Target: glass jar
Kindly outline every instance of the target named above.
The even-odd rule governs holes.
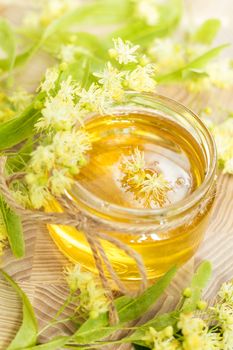
[[[115,107],[106,115],[90,115],[86,117],[85,125],[93,144],[93,148],[89,155],[89,164],[82,169],[73,190],[70,194],[81,210],[107,223],[119,225],[122,229],[104,232],[117,238],[141,254],[147,270],[148,279],[158,278],[174,265],[180,266],[193,256],[198,248],[203,238],[208,222],[215,195],[216,185],[216,151],[214,142],[209,131],[199,118],[187,108],[173,100],[155,94],[127,92],[124,103]],[[150,169],[152,163],[161,167],[174,186],[171,191],[169,203],[163,206],[145,206],[136,200],[132,193],[122,185],[121,169],[120,162],[130,158],[130,153],[135,148],[143,150]],[[58,225],[53,225],[48,227],[52,237],[59,248],[70,260],[81,265],[88,270],[95,271],[95,267],[90,249],[82,232],[78,232],[75,228]],[[121,279],[127,281],[137,281],[139,277],[135,262],[122,251],[104,240],[102,244],[111,263]],[[54,211],[61,210],[58,203],[54,202],[49,204],[49,210]],[[178,176],[180,172],[185,176]],[[178,178],[176,182],[174,176]]]

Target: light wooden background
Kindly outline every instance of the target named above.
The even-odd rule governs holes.
[[[58,251],[45,228],[36,226],[34,227],[25,227],[26,249],[26,257],[20,260],[15,260],[8,249],[1,261],[1,266],[20,284],[29,297],[35,309],[41,327],[46,324],[62,303],[67,292],[62,273],[64,267],[69,261]],[[203,259],[212,260],[214,271],[213,279],[206,293],[207,298],[213,297],[222,282],[233,278],[233,207],[232,203],[233,187],[233,176],[220,175],[218,181],[218,192],[212,216],[204,242],[195,257],[184,266],[161,301],[163,310],[170,308],[175,304],[178,294],[182,287],[186,285],[195,267]],[[0,280],[0,349],[4,350],[12,337],[19,327],[21,319],[21,305],[15,293],[4,281]],[[233,39],[232,29],[230,25],[230,16],[233,12],[233,2],[229,0],[222,0],[219,6],[217,0],[206,1],[204,6],[202,0],[196,0],[195,4],[191,1],[185,1],[192,21],[198,22],[209,16],[220,16],[223,21],[223,33],[218,37],[219,42],[227,42]],[[233,110],[232,97],[232,91],[228,92],[224,91],[213,94],[199,94],[193,99],[185,90],[178,88],[162,88],[161,92],[166,95],[172,97],[190,107],[198,113],[202,106],[212,105],[216,111],[213,116],[218,119],[223,118],[218,108],[220,105]],[[35,83],[35,78],[38,74],[38,65],[34,63],[28,70],[28,74],[23,77],[19,75],[19,79],[32,87]],[[44,341],[50,337],[61,332],[68,333],[72,330],[72,325],[56,326],[44,335]],[[12,5],[9,11],[5,6],[6,1],[0,0],[0,9],[3,15],[17,19],[19,12]],[[17,5],[21,6],[25,1],[18,0]],[[43,66],[40,65],[39,74],[43,71]]]

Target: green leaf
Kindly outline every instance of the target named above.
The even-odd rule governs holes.
[[[0,209],[6,230],[6,232],[10,245],[11,249],[13,253],[16,258],[20,258],[24,256],[25,252],[25,247],[23,234],[23,230],[20,217],[13,212],[7,205],[1,195],[0,196]]]
[[[191,297],[189,298],[185,298],[185,300],[181,309],[181,311],[185,312],[189,312],[193,311],[197,308],[197,304],[198,302],[201,298],[203,290],[206,286],[211,277],[212,273],[212,267],[210,262],[206,261],[205,260],[198,268],[192,279],[190,289],[191,287]]]
[[[15,37],[10,25],[5,19],[0,18],[0,46],[5,53],[6,53],[7,57],[5,60],[5,63],[2,67],[0,63],[0,67],[4,69],[8,69],[10,72],[13,67],[15,59],[15,54],[16,50],[15,45]]]
[[[63,348],[64,345],[68,342],[71,337],[69,336],[60,336],[53,338],[53,339],[46,343],[37,345],[36,346],[28,347],[24,350],[54,350]]]
[[[156,6],[159,14],[159,22],[155,26],[151,26],[147,25],[144,21],[139,20],[134,17],[129,17],[128,23],[121,28],[111,33],[110,38],[120,37],[125,40],[129,40],[144,47],[148,44],[150,44],[153,39],[157,37],[163,37],[168,35],[175,29],[179,22],[182,16],[183,8],[183,0],[169,0],[164,4]]]
[[[176,268],[173,268],[169,271],[162,277],[153,285],[146,290],[142,295],[136,298],[123,297],[116,300],[115,305],[117,309],[120,322],[117,326],[113,327],[108,327],[108,314],[103,314],[98,318],[93,320],[89,318],[80,328],[74,335],[74,340],[81,344],[84,344],[88,342],[91,342],[102,339],[108,336],[114,332],[114,331],[123,327],[124,323],[134,320],[145,313],[158,299],[166,289],[176,272]]]
[[[63,31],[71,26],[80,24],[85,23],[85,25],[91,24],[93,25],[99,24],[103,25],[116,23],[125,20],[129,14],[129,6],[127,1],[123,0],[118,0],[117,2],[114,0],[99,0],[92,3],[88,3],[84,5],[80,6],[65,14],[61,17],[54,21],[47,27],[42,36],[43,41],[53,34],[59,31]]]
[[[167,83],[179,81],[182,81],[185,75],[185,72],[193,70],[197,70],[196,71],[204,68],[208,62],[215,58],[217,56],[222,52],[222,50],[229,46],[229,44],[224,44],[210,50],[205,53],[187,64],[179,69],[175,71],[164,75],[158,76],[156,77],[156,81],[159,83]]]
[[[193,36],[192,39],[197,42],[204,44],[209,45],[212,43],[220,29],[221,25],[221,21],[217,19],[213,18],[214,19],[209,19],[207,20],[201,25]]]
[[[202,69],[194,69],[190,68],[185,70],[182,72],[182,78],[184,79],[188,79],[195,80],[201,78],[208,77],[209,75]]]
[[[29,137],[28,139],[19,150],[11,155],[10,154],[9,156],[7,152],[7,164],[6,163],[8,173],[10,174],[21,171],[24,169],[31,156],[31,152],[33,151],[33,147],[34,141],[33,137]]]
[[[14,146],[32,136],[35,132],[33,129],[34,125],[40,116],[41,115],[40,111],[34,109],[34,105],[32,103],[28,108],[23,111],[20,115],[9,121],[2,123],[0,129],[0,151]]]
[[[85,25],[95,25],[99,24],[103,25],[116,23],[124,20],[130,15],[129,10],[128,2],[124,0],[118,0],[117,2],[114,0],[101,0],[90,3],[80,6],[65,14],[61,17],[55,20],[43,31],[41,35],[31,47],[21,54],[16,57],[16,62],[15,66],[19,66],[27,62],[46,42],[51,36],[60,32],[63,32],[67,29],[73,26],[81,25],[85,22]],[[0,60],[2,66],[6,65],[5,60]]]
[[[6,350],[20,350],[25,349],[36,344],[37,333],[38,331],[37,321],[34,313],[33,308],[29,300],[26,295],[16,282],[15,283],[7,273],[0,269],[0,272],[5,279],[5,280],[9,282],[16,292],[21,299],[23,306],[23,318],[21,326],[18,331],[15,337]]]
[[[121,322],[126,322],[137,319],[137,318],[145,313],[149,308],[149,307],[153,305],[162,294],[169,285],[177,270],[174,266],[172,269],[171,269],[153,285],[146,290],[142,295],[134,299],[120,310],[119,311],[119,317]]]

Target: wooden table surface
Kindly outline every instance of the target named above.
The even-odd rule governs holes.
[[[20,285],[28,295],[35,309],[41,328],[51,318],[65,298],[67,290],[64,283],[62,271],[68,261],[58,250],[51,239],[46,229],[37,225],[29,228],[26,224],[25,228],[26,250],[26,256],[20,260],[14,259],[8,249],[1,260],[1,265]],[[233,176],[220,175],[218,179],[218,191],[211,220],[203,243],[196,255],[180,271],[161,302],[163,309],[171,308],[176,302],[178,293],[187,283],[195,267],[202,259],[207,259],[213,262],[214,275],[206,294],[209,299],[215,295],[217,289],[223,281],[233,278],[233,207],[232,203],[233,187]],[[0,279],[0,350],[5,349],[10,340],[19,327],[21,319],[21,305],[14,291],[4,281]],[[174,98],[198,112],[202,106],[222,106],[233,109],[232,98],[232,91],[223,91],[212,94],[197,94],[194,99],[182,88],[161,88],[160,90],[163,94]],[[224,28],[225,33],[218,39],[222,42],[226,42],[225,37],[232,39],[232,32],[229,28],[230,19],[229,15],[233,13],[233,2],[229,0],[222,0],[218,11],[217,0],[205,1],[205,8],[203,8],[202,0],[197,0],[190,9],[190,1],[185,1],[189,9],[194,15],[194,19],[201,12],[200,22],[207,16],[223,16]],[[72,326],[68,324],[56,326],[46,333],[42,340],[46,340],[53,335],[63,332],[68,333],[72,330]],[[25,77],[23,79],[33,85],[31,78]],[[221,118],[221,114],[216,110],[215,118]],[[30,77],[34,76],[30,69]],[[33,65],[31,69],[36,70]]]

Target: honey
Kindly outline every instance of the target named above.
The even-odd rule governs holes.
[[[89,152],[87,165],[82,168],[76,179],[78,187],[70,194],[80,209],[104,220],[115,224],[122,223],[127,227],[138,227],[133,234],[123,230],[106,233],[114,236],[141,254],[147,270],[148,279],[158,278],[174,265],[181,265],[193,256],[201,243],[208,221],[215,194],[214,176],[215,170],[214,161],[210,157],[203,137],[198,139],[193,130],[197,129],[197,124],[190,125],[186,114],[181,118],[171,114],[146,108],[135,112],[132,108],[102,116],[96,116],[86,121],[85,127],[91,138],[92,148]],[[63,253],[73,261],[92,271],[95,270],[92,254],[84,235],[71,227],[54,225],[49,227],[51,235]],[[134,260],[127,256],[124,252],[108,242],[102,241],[103,247],[115,270],[122,280],[135,281],[139,279],[138,271]],[[61,211],[59,205],[55,201],[48,206],[50,211]],[[212,165],[212,181],[204,187],[205,181]],[[151,191],[148,183],[154,175],[156,182],[156,187]],[[138,166],[131,180],[130,176],[130,165]],[[143,188],[144,182],[139,179],[142,170],[147,187]],[[155,228],[149,232],[144,229],[148,226]]]

